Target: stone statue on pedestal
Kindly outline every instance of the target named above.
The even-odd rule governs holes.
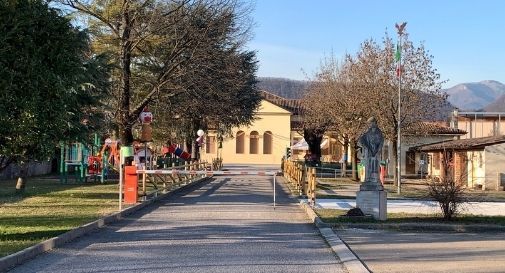
[[[379,162],[378,158],[384,141],[382,132],[378,127],[375,118],[370,118],[368,121],[370,124],[369,128],[359,137],[358,144],[362,149],[364,168],[365,166],[365,179],[356,195],[356,201],[357,207],[361,209],[364,214],[368,215],[372,215],[374,219],[382,220],[386,220],[387,216],[387,194],[379,180]]]
[[[375,118],[371,117],[368,121],[370,124],[368,130],[363,133],[358,140],[358,145],[362,148],[363,160],[365,168],[365,181],[360,187],[361,190],[383,190],[383,186],[379,182],[379,163],[378,156],[380,153],[384,140],[383,135],[381,131],[378,127]]]

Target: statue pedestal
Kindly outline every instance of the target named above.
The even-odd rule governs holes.
[[[383,190],[365,190],[361,189],[361,190],[357,192],[356,199],[356,206],[362,210],[365,215],[372,215],[373,218],[377,220],[387,220],[387,192]]]

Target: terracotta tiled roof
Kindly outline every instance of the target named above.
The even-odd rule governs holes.
[[[291,112],[293,115],[297,115],[301,114],[302,110],[302,103],[300,99],[287,99],[283,97],[274,94],[267,91],[262,90],[261,93],[262,98],[286,110]]]
[[[463,130],[442,125],[438,123],[430,122],[419,122],[409,127],[404,129],[404,134],[407,135],[463,135],[467,133],[467,132]]]
[[[484,147],[496,144],[505,143],[505,134],[500,136],[496,136],[477,138],[465,139],[455,140],[426,145],[420,146],[419,145],[418,150],[423,151],[430,151],[445,150],[449,149],[454,150],[474,150],[483,149]]]

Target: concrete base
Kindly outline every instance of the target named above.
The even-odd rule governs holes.
[[[372,215],[373,218],[379,220],[387,220],[387,191],[358,191],[356,197],[356,206],[362,210],[365,215]]]

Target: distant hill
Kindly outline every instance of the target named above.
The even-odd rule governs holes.
[[[505,112],[505,94],[504,94],[499,97],[493,102],[492,103],[487,105],[484,109],[484,111],[489,112]]]
[[[448,95],[448,101],[455,106],[462,110],[476,111],[483,109],[488,105],[494,102],[499,97],[505,93],[505,85],[497,81],[487,80],[475,83],[463,83],[444,90]]]
[[[267,91],[279,96],[290,99],[300,99],[302,98],[306,88],[308,87],[309,83],[308,81],[304,81],[294,80],[284,78],[264,77],[258,77],[258,87],[262,90]]]
[[[443,121],[447,122],[449,119],[450,115],[455,108],[449,101],[445,100],[441,101],[438,96],[434,97],[431,97],[435,95],[433,95],[424,93],[423,96],[424,96],[426,101],[430,101],[437,102],[438,107],[440,108],[436,109],[438,110],[428,114],[427,116],[423,117],[424,122],[425,121],[432,121],[432,122],[436,121],[438,122]]]

